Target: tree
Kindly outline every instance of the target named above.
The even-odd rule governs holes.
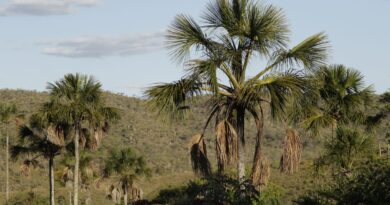
[[[123,150],[110,152],[111,153],[107,161],[103,170],[103,178],[112,177],[119,183],[124,193],[124,204],[127,205],[128,203],[128,193],[129,189],[133,188],[134,182],[136,180],[141,176],[150,176],[150,169],[146,167],[146,163],[143,158],[138,156],[129,148]],[[116,174],[116,176],[112,175]]]
[[[43,158],[48,160],[49,176],[49,186],[50,204],[55,205],[54,179],[54,158],[62,153],[61,152],[65,147],[65,137],[67,134],[68,128],[66,124],[63,124],[47,121],[47,118],[44,118],[45,114],[41,113],[38,113],[33,115],[30,119],[29,124],[24,125],[20,127],[20,133],[19,131],[20,140],[19,144],[12,147],[12,158],[16,159],[21,156],[27,156],[32,158],[24,160],[23,165],[23,170],[25,175],[27,175],[29,171],[31,166],[37,166],[38,162],[38,158]]]
[[[349,175],[351,171],[358,163],[372,158],[374,151],[374,142],[372,136],[363,133],[358,129],[353,129],[341,126],[336,129],[336,135],[334,140],[328,142],[325,146],[325,153],[321,156],[315,161],[315,165],[317,169],[326,166],[331,166],[336,169],[340,170],[341,176]]]
[[[185,63],[187,73],[182,79],[172,83],[160,84],[150,88],[145,92],[151,103],[161,113],[167,113],[174,116],[182,116],[189,107],[190,100],[199,95],[206,95],[210,97],[209,114],[205,129],[212,119],[216,119],[216,125],[230,131],[226,133],[225,140],[219,140],[221,149],[218,164],[223,166],[228,163],[237,161],[237,168],[238,178],[242,183],[245,177],[244,152],[245,135],[244,131],[246,112],[255,119],[258,132],[256,147],[252,170],[252,178],[254,183],[258,183],[263,156],[261,146],[263,127],[263,109],[267,104],[270,108],[272,116],[277,117],[284,113],[288,97],[300,95],[305,85],[303,73],[292,67],[314,69],[325,63],[328,45],[327,38],[322,32],[309,37],[291,49],[287,48],[289,30],[282,10],[270,5],[264,5],[253,1],[241,0],[215,0],[209,4],[203,17],[205,25],[200,25],[191,17],[184,15],[178,15],[172,25],[168,30],[167,41],[174,59]],[[191,154],[195,171],[206,173],[208,163],[204,163],[205,150],[193,149]],[[260,70],[257,64],[255,73],[252,77],[248,77],[249,68],[253,66],[256,57],[266,61],[266,67]],[[202,149],[204,135],[200,135],[194,146]],[[190,59],[189,55],[195,53],[197,57]],[[237,142],[236,146],[228,142]],[[196,159],[201,159],[202,163],[198,163]]]
[[[22,115],[18,113],[16,106],[13,104],[1,104],[0,107],[0,122],[5,126],[6,138],[6,151],[5,149],[6,155],[5,159],[6,163],[6,189],[5,204],[8,205],[9,201],[9,151],[9,137],[8,128],[13,121],[18,122],[20,118],[21,120]]]
[[[74,184],[74,205],[78,205],[79,173],[79,168],[80,158],[79,154],[80,148],[80,141],[82,146],[86,145],[87,142],[94,147],[100,144],[101,138],[105,132],[107,132],[111,121],[119,118],[118,110],[116,108],[105,106],[102,97],[102,93],[101,84],[92,77],[79,74],[67,74],[61,80],[48,84],[48,89],[50,93],[51,101],[46,105],[55,111],[55,115],[62,121],[66,122],[71,126],[74,131],[73,142],[73,148],[75,156],[74,177],[73,186]]]
[[[364,87],[363,75],[358,71],[351,68],[348,68],[343,65],[333,65],[322,67],[311,76],[312,85],[317,89],[316,92],[311,92],[306,99],[310,101],[302,104],[306,107],[303,118],[305,118],[302,123],[306,128],[316,131],[322,127],[332,127],[332,132],[340,124],[346,124],[350,122],[359,122],[363,123],[367,116],[363,111],[365,107],[371,102],[373,91],[371,86]]]

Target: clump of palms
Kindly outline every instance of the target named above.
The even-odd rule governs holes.
[[[92,148],[97,148],[104,133],[108,131],[109,123],[113,120],[118,119],[119,115],[118,110],[115,108],[106,106],[102,96],[103,92],[101,86],[101,84],[92,77],[79,74],[66,74],[64,78],[53,83],[49,83],[48,88],[50,96],[50,102],[46,105],[55,111],[55,115],[61,120],[68,123],[72,129],[74,134],[71,136],[73,140],[72,148],[74,151],[75,161],[73,186],[74,184],[74,205],[78,205],[79,176],[80,150],[80,141],[81,143],[81,148],[86,145],[90,146]]]
[[[64,139],[67,134],[68,128],[66,124],[62,124],[57,122],[49,121],[45,118],[46,114],[41,112],[33,115],[30,119],[28,124],[21,126],[19,134],[20,138],[19,144],[12,147],[12,158],[16,159],[23,156],[28,158],[23,162],[22,171],[24,175],[28,175],[31,166],[35,166],[39,163],[38,159],[42,158],[48,161],[49,176],[50,198],[50,204],[54,205],[55,196],[54,189],[54,158],[59,155],[60,155],[66,144]]]
[[[142,157],[138,156],[134,153],[132,149],[128,148],[123,150],[115,151],[111,152],[106,162],[103,170],[103,174],[102,179],[109,177],[119,184],[120,189],[123,191],[124,197],[124,204],[128,204],[128,191],[132,189],[134,185],[134,183],[139,177],[144,176],[149,177],[151,173],[150,169],[147,167],[146,163]]]
[[[191,99],[197,96],[206,95],[210,98],[208,105],[209,111],[205,128],[214,118],[216,127],[222,122],[227,122],[223,125],[236,132],[236,137],[228,131],[225,140],[217,140],[219,151],[218,163],[221,171],[227,163],[236,161],[224,159],[236,159],[238,179],[243,182],[245,178],[244,151],[245,137],[244,129],[247,113],[255,120],[258,134],[252,169],[252,177],[253,183],[258,184],[263,156],[262,146],[263,120],[263,110],[265,106],[269,106],[272,117],[281,116],[284,112],[289,96],[297,97],[302,93],[306,83],[301,68],[314,69],[325,63],[328,45],[327,38],[322,32],[311,36],[292,48],[287,48],[289,31],[283,11],[271,5],[264,5],[255,1],[237,0],[216,0],[209,3],[203,18],[204,25],[198,24],[194,19],[186,15],[178,15],[168,30],[167,43],[171,51],[173,58],[185,64],[187,74],[177,82],[160,84],[150,88],[145,92],[151,104],[162,113],[180,117],[190,107]],[[199,163],[197,156],[205,157],[204,150],[198,150],[198,154],[193,152],[193,168],[207,170],[204,166],[210,163]],[[204,130],[193,146],[202,147],[204,136]],[[256,59],[265,60],[266,66],[262,68],[254,63]],[[192,59],[189,54],[196,54]]]
[[[18,124],[19,120],[24,116],[18,112],[15,104],[1,104],[0,107],[0,120],[1,124],[5,126],[6,142],[6,148],[5,150],[6,154],[5,158],[6,164],[6,187],[5,200],[5,204],[7,205],[9,201],[9,154],[10,150],[9,135],[9,127],[12,122],[16,122]]]

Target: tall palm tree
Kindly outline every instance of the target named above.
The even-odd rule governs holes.
[[[10,146],[9,141],[9,132],[8,134],[9,129],[8,128],[12,122],[17,122],[23,117],[22,114],[18,113],[17,109],[15,104],[1,104],[0,107],[0,122],[5,126],[6,138],[6,151],[5,149],[6,155],[5,159],[6,163],[6,189],[5,204],[8,205],[9,199],[9,149]]]
[[[38,162],[38,158],[43,158],[48,160],[49,168],[49,184],[50,205],[55,205],[54,178],[54,158],[62,153],[61,152],[65,147],[65,137],[68,133],[68,128],[66,124],[55,123],[47,121],[47,118],[44,118],[45,114],[38,113],[33,115],[30,119],[29,124],[24,125],[20,127],[20,133],[19,131],[20,140],[19,144],[12,147],[12,158],[16,159],[21,156],[27,156],[32,158],[30,159],[25,159],[23,165],[26,171],[28,171],[30,166],[36,166]]]
[[[72,128],[74,132],[73,141],[73,146],[75,158],[74,175],[74,179],[73,183],[74,187],[74,205],[78,205],[79,177],[79,171],[80,157],[79,153],[80,149],[80,141],[84,147],[86,141],[90,141],[94,144],[98,145],[104,132],[108,130],[110,121],[117,119],[119,116],[118,111],[116,108],[105,106],[104,101],[102,96],[103,92],[101,88],[101,84],[92,77],[79,74],[67,74],[61,80],[48,84],[48,89],[50,93],[51,101],[46,105],[57,111],[55,115],[63,121],[67,122]]]
[[[131,148],[127,148],[119,151],[113,151],[110,155],[106,162],[105,166],[103,170],[103,178],[112,177],[120,184],[124,193],[124,204],[127,205],[128,203],[128,193],[129,189],[133,188],[134,182],[141,176],[150,176],[150,169],[146,167],[146,163],[143,158],[138,156],[133,152]]]
[[[229,156],[237,159],[237,167],[238,177],[241,182],[245,179],[244,152],[245,135],[244,130],[246,112],[255,119],[258,132],[258,135],[252,173],[258,173],[262,154],[261,143],[263,124],[263,107],[269,105],[273,117],[283,114],[287,100],[290,95],[299,95],[304,87],[305,83],[302,73],[297,69],[307,68],[314,69],[325,63],[328,44],[326,36],[322,33],[314,34],[290,49],[287,48],[289,30],[282,10],[271,5],[264,5],[254,1],[240,0],[214,0],[209,4],[203,17],[204,24],[200,25],[192,18],[186,15],[178,15],[168,30],[167,39],[168,46],[174,59],[185,63],[187,74],[182,79],[175,82],[153,86],[146,91],[146,95],[152,104],[160,111],[178,116],[189,108],[189,100],[199,95],[206,95],[210,96],[209,114],[206,126],[212,119],[216,119],[216,126],[223,122],[226,129],[234,128],[238,139],[233,153],[229,151],[229,143],[220,144],[221,150],[220,154]],[[253,59],[260,59],[266,61],[266,67],[260,68]],[[197,147],[203,148],[203,135],[197,138]],[[205,167],[194,161],[193,166],[198,171]],[[226,157],[217,157],[222,165],[228,161]],[[201,153],[192,152],[192,156],[205,156]],[[248,72],[250,68],[254,68],[252,74]],[[195,58],[190,58],[190,54],[195,54]],[[223,142],[236,140],[218,140]],[[256,182],[258,177],[252,176]],[[207,166],[209,163],[201,163]]]

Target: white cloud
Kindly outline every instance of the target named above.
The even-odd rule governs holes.
[[[99,58],[113,56],[127,56],[145,53],[163,49],[164,33],[162,32],[157,32],[153,33],[146,33],[123,37],[82,37],[73,39],[56,41],[45,42],[39,43],[44,46],[42,53],[47,55],[51,55],[74,58]]]
[[[88,7],[95,6],[99,4],[101,0],[8,0],[10,1],[0,6],[0,16],[12,16],[17,15],[36,16],[59,15],[63,15],[71,13],[77,10],[75,9],[81,6]]]

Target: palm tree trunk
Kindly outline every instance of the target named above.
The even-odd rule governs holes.
[[[8,205],[9,201],[9,140],[8,129],[6,132],[6,203],[4,204]]]
[[[245,179],[245,165],[244,161],[245,157],[245,140],[244,136],[245,118],[245,109],[241,108],[238,108],[237,111],[237,126],[238,144],[238,148],[237,146],[238,152],[238,161],[237,165],[238,179],[241,184]]]
[[[53,157],[50,157],[49,162],[49,172],[50,184],[49,182],[50,188],[50,205],[54,205],[55,204],[55,200],[54,185],[54,162]]]
[[[74,200],[74,205],[78,205],[78,190],[79,170],[79,134],[80,134],[79,132],[78,125],[75,130],[76,133],[75,134],[74,142],[75,148],[75,159],[74,176],[74,192],[73,196]]]
[[[128,187],[126,182],[124,185],[124,205],[127,205],[128,203]]]

